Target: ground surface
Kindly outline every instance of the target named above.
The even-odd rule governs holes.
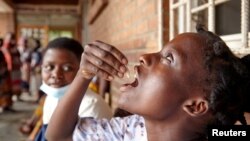
[[[0,141],[26,141],[27,136],[21,134],[18,130],[22,120],[23,120],[30,117],[37,104],[31,102],[27,102],[15,101],[13,107],[13,111],[8,111],[0,113]],[[33,99],[27,98],[25,98],[31,100]]]

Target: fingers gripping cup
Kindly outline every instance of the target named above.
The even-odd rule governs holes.
[[[133,88],[137,87],[139,83],[138,78],[138,67],[136,64],[134,67],[134,65],[130,67],[127,66],[127,70],[122,79],[120,79],[120,81],[122,84],[120,88],[120,91],[123,92],[131,90]]]

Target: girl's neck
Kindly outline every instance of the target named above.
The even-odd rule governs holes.
[[[163,121],[159,121],[145,120],[148,141],[205,141],[207,140],[205,136],[206,135],[201,135],[201,133],[202,129],[198,126],[190,124],[190,122],[184,121],[186,122],[174,121],[169,121],[171,122]]]

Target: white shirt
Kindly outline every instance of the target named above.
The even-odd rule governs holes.
[[[93,92],[92,90],[88,89],[82,101],[79,109],[78,114],[81,117],[87,117],[102,118],[106,118],[110,119],[112,116],[112,112],[109,106],[104,100],[101,96]],[[58,103],[59,99],[54,97],[50,95],[47,95],[47,96],[44,103],[43,112],[43,124],[48,124],[53,113]]]

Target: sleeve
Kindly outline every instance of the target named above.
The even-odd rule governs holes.
[[[118,119],[111,119],[110,121],[106,119],[104,119],[98,120],[94,118],[87,117],[85,118],[81,118],[77,124],[77,125],[73,134],[73,141],[100,141],[107,140],[114,141],[118,141],[122,140],[122,135],[124,131],[124,124],[122,120]]]

